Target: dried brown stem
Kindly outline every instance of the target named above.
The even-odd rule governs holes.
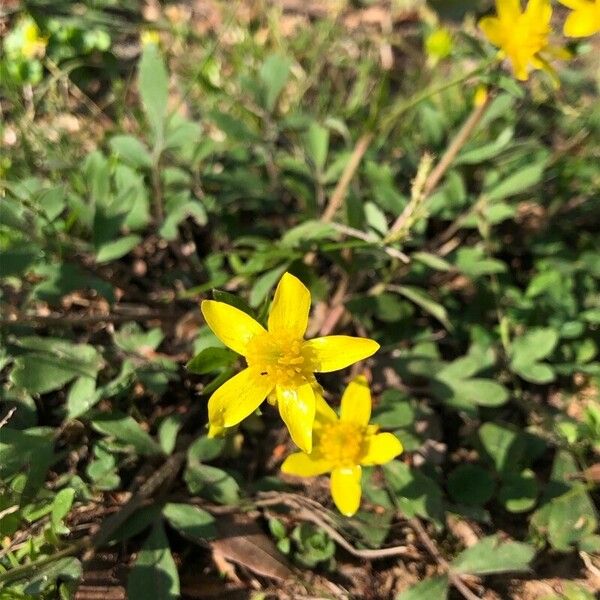
[[[340,178],[328,203],[321,218],[322,222],[330,222],[343,204],[347,193],[348,188],[357,169],[361,161],[373,138],[373,133],[369,132],[363,134],[358,140]]]
[[[448,562],[446,561],[418,518],[413,518],[408,521],[413,529],[414,529],[422,543],[431,555],[441,567],[447,571],[448,578],[452,584],[462,595],[467,600],[481,600],[466,585],[459,575],[453,573]]]
[[[471,113],[463,125],[449,145],[439,161],[427,177],[422,189],[422,194],[424,199],[428,197],[437,186],[457,156],[476,128],[484,114],[489,104],[489,95],[485,101],[474,107]],[[387,238],[393,238],[396,233],[403,227],[405,219],[404,213],[402,213],[393,224]]]

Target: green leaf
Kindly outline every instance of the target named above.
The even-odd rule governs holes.
[[[22,503],[26,502],[37,495],[39,488],[43,483],[49,466],[56,460],[53,449],[54,445],[51,430],[44,428],[32,428],[24,431],[14,430],[6,426],[1,429],[0,440],[0,474],[3,478],[13,476],[23,469],[27,477],[26,483],[22,491]]]
[[[188,190],[168,195],[165,208],[166,217],[159,230],[160,235],[167,240],[176,240],[179,234],[178,226],[185,220],[191,216],[197,225],[202,226],[206,224],[207,220],[206,210],[203,205],[198,199],[194,198]]]
[[[489,422],[484,424],[479,428],[478,435],[480,441],[483,448],[492,460],[498,473],[518,471],[520,462],[525,452],[525,444],[523,439],[519,433],[508,427]]]
[[[444,272],[452,270],[453,266],[449,262],[442,258],[434,254],[427,252],[415,252],[411,254],[411,258],[431,268],[432,269]]]
[[[268,518],[268,526],[271,533],[277,540],[281,540],[286,538],[287,534],[286,528],[284,524],[279,519],[275,518]]]
[[[59,491],[53,500],[51,514],[51,522],[54,529],[59,528],[63,519],[68,515],[75,497],[75,490],[72,488],[66,488]]]
[[[590,554],[600,554],[600,535],[595,534],[591,534],[584,537],[579,540],[578,546],[581,551],[586,552]]]
[[[89,345],[81,344],[73,344],[64,340],[54,338],[24,337],[17,341],[22,348],[33,351],[16,358],[10,378],[14,385],[22,387],[32,394],[43,394],[61,388],[68,382],[77,377],[84,377],[95,378],[98,371],[102,364],[102,360],[95,348]]]
[[[217,537],[217,531],[214,517],[209,513],[197,507],[188,504],[168,503],[163,510],[163,515],[171,525],[190,541],[202,543]]]
[[[238,355],[234,352],[226,348],[211,347],[203,350],[189,361],[186,365],[186,369],[192,373],[202,375],[212,373],[232,365],[238,360]]]
[[[480,378],[464,379],[458,379],[447,377],[442,371],[432,383],[431,388],[432,393],[441,400],[459,409],[468,410],[477,405],[495,407],[506,403],[509,398],[508,390],[500,384],[494,381]]]
[[[28,268],[36,259],[40,254],[40,250],[29,242],[26,246],[16,245],[2,250],[2,259],[0,273],[0,280],[13,276],[21,276],[26,272]],[[0,214],[0,223],[3,223],[2,219]]]
[[[539,490],[535,474],[529,468],[520,473],[514,473],[506,474],[503,478],[503,482],[498,494],[498,501],[503,504],[507,511],[515,513],[525,512],[532,509],[535,505]]]
[[[118,239],[101,244],[97,249],[96,258],[96,263],[103,263],[113,261],[127,254],[141,242],[141,236],[134,234],[121,237]]]
[[[265,92],[264,97],[264,106],[269,112],[273,110],[281,93],[288,80],[292,61],[288,58],[278,54],[272,54],[266,58],[259,72],[259,77],[264,87]]]
[[[518,363],[511,365],[513,371],[519,375],[524,379],[532,383],[545,384],[554,381],[555,377],[555,372],[551,366],[544,363]]]
[[[535,549],[527,544],[516,542],[501,542],[498,536],[490,536],[480,540],[477,544],[468,548],[458,555],[451,563],[451,568],[454,573],[480,575],[506,572],[525,571],[529,570],[529,565],[535,554]]]
[[[256,279],[254,284],[252,287],[249,300],[250,305],[254,308],[258,307],[265,299],[287,269],[288,265],[284,264],[268,271]]]
[[[411,587],[407,590],[395,596],[395,600],[446,600],[448,595],[449,583],[447,576],[444,575],[427,579]]]
[[[493,258],[487,258],[482,249],[475,247],[463,247],[457,251],[455,263],[458,269],[471,278],[476,279],[482,276],[497,273],[502,273],[506,271],[506,266],[504,262]]]
[[[545,358],[551,354],[555,347],[558,341],[558,334],[556,330],[549,328],[539,328],[529,330],[526,334],[513,340],[511,350],[512,362],[515,364],[530,364]]]
[[[546,160],[544,160],[525,167],[512,174],[497,184],[490,190],[486,194],[489,201],[496,201],[502,199],[521,193],[536,184],[540,182],[546,165]]]
[[[114,290],[110,284],[71,264],[63,263],[36,265],[32,271],[44,280],[34,286],[32,293],[32,297],[56,303],[64,296],[74,291],[92,289],[96,291],[110,302],[114,302]]]
[[[100,400],[100,396],[96,391],[96,379],[93,377],[83,376],[76,379],[71,386],[67,398],[67,419],[75,419],[84,414]]]
[[[419,306],[442,323],[446,329],[451,330],[452,327],[449,321],[446,309],[440,304],[434,301],[429,294],[422,289],[411,286],[402,285],[394,287],[394,290],[398,292]]]
[[[304,244],[308,241],[337,238],[337,233],[335,229],[330,223],[326,223],[316,220],[308,220],[292,228],[285,232],[281,239],[282,246],[291,248],[295,248]]]
[[[373,410],[372,422],[386,429],[396,429],[410,426],[415,421],[415,411],[408,400],[402,399],[394,403],[380,405]]]
[[[495,488],[495,484],[494,480],[488,471],[482,467],[475,465],[464,464],[457,467],[448,475],[448,490],[453,499],[457,502],[469,506],[482,506],[488,502],[494,494]]]
[[[164,133],[168,99],[168,75],[163,58],[157,45],[153,44],[144,44],[139,68],[138,87],[141,99],[148,121],[154,132],[156,142],[162,144]]]
[[[562,286],[563,276],[558,270],[553,270],[549,271],[544,271],[535,275],[530,281],[526,291],[526,298],[534,298],[540,295],[548,292],[554,289],[560,289]]]
[[[118,331],[114,333],[114,340],[116,345],[127,353],[138,354],[142,353],[147,350],[155,351],[158,347],[164,338],[164,334],[160,328],[156,327],[145,332],[137,323],[127,323]]]
[[[464,151],[460,153],[455,161],[455,164],[479,164],[493,158],[502,152],[509,144],[513,136],[514,131],[512,127],[506,127],[500,134],[497,139],[491,142],[487,143],[475,148],[467,147]]]
[[[117,155],[121,159],[136,168],[143,168],[150,169],[152,166],[152,159],[145,145],[138,139],[129,135],[116,135],[110,139],[109,145],[113,153]]]
[[[170,455],[174,450],[178,434],[183,424],[183,417],[179,414],[170,414],[161,423],[158,429],[158,433],[159,443],[163,451],[166,455]]]
[[[139,454],[149,456],[162,454],[162,450],[159,444],[155,442],[149,434],[130,416],[115,411],[107,414],[98,413],[92,416],[91,424],[94,429],[102,434],[110,436],[122,442],[132,446]]]
[[[188,449],[188,461],[192,462],[195,461],[199,463],[211,461],[220,456],[226,444],[226,438],[210,438],[206,436],[202,436],[193,442]]]
[[[395,460],[383,466],[386,479],[395,495],[392,499],[403,513],[409,518],[418,515],[431,520],[438,525],[441,525],[444,512],[442,492],[436,482],[425,475],[417,469],[412,468],[402,462]]]
[[[314,165],[318,173],[322,173],[326,162],[329,144],[329,130],[316,122],[312,121],[305,136],[305,145],[308,156]]]
[[[197,494],[210,500],[224,504],[236,504],[239,500],[239,487],[234,478],[225,471],[212,466],[200,464],[195,461],[189,461],[183,477],[191,494]]]
[[[212,293],[214,300],[228,304],[245,312],[253,318],[257,318],[252,308],[239,296],[220,290],[213,289]]]
[[[30,575],[21,581],[25,593],[38,597],[56,583],[57,579],[63,580],[78,581],[82,576],[82,567],[80,561],[75,558],[69,557],[67,558],[60,558],[36,570]]]
[[[577,481],[571,489],[564,494],[552,500],[548,518],[547,531],[550,542],[555,549],[566,552],[570,551],[572,546],[577,544],[588,536],[596,531],[598,524],[598,518],[592,500],[587,492],[585,484]]]
[[[152,531],[139,552],[129,575],[127,585],[127,597],[131,600],[145,600],[151,598],[155,600],[177,600],[180,595],[180,584],[176,565],[172,556],[167,537],[162,524],[156,524]]]

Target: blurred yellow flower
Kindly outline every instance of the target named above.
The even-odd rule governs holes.
[[[248,367],[229,380],[214,392],[209,400],[208,409],[210,426],[209,435],[215,436],[225,428],[235,426],[256,410],[267,396],[272,404],[276,404],[293,440],[303,450],[310,453],[312,446],[312,430],[315,413],[315,391],[321,390],[313,373],[336,371],[371,356],[380,347],[374,340],[345,336],[328,336],[305,341],[304,336],[307,327],[311,300],[309,290],[293,275],[285,273],[278,284],[268,319],[268,330],[244,312],[226,303],[208,300],[202,302],[201,309],[207,324],[224,344],[246,358]]]
[[[378,433],[378,426],[369,424],[371,409],[371,395],[366,379],[361,375],[352,381],[345,391],[342,398],[339,418],[320,396],[317,399],[317,411],[314,428],[314,449],[311,453],[297,452],[287,457],[281,468],[282,472],[303,477],[315,476],[330,472],[331,476],[330,484],[332,497],[340,512],[346,516],[352,516],[359,508],[361,496],[361,466],[381,465],[391,461],[403,451],[402,443],[392,433]]]
[[[550,70],[549,66],[540,53],[551,48],[549,44],[550,24],[552,13],[552,8],[549,0],[529,0],[526,9],[522,12],[520,0],[496,0],[497,16],[482,18],[479,22],[479,26],[488,40],[494,45],[500,48],[501,55],[510,60],[516,78],[520,80],[527,80],[529,67]]]
[[[488,98],[488,91],[486,85],[481,84],[476,88],[474,96],[473,103],[475,107],[481,107],[487,102]]]
[[[430,60],[434,63],[445,58],[451,54],[453,46],[452,36],[449,30],[443,27],[439,27],[428,34],[425,40],[425,50]]]
[[[5,48],[8,54],[12,56],[21,56],[27,59],[31,59],[44,56],[47,44],[47,38],[41,35],[41,31],[34,20],[28,16],[19,21],[16,27],[7,37],[5,43]]]
[[[142,32],[141,37],[141,42],[142,46],[153,45],[160,45],[160,36],[158,32],[154,30],[147,30]]]
[[[563,31],[565,36],[572,37],[584,37],[593,35],[600,32],[600,0],[558,0],[564,5],[572,9],[565,22]]]

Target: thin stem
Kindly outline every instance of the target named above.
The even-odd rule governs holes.
[[[331,221],[344,202],[348,188],[363,158],[375,135],[374,128],[385,137],[389,134],[394,124],[398,118],[421,102],[465,81],[486,70],[493,61],[489,60],[484,62],[475,69],[442,84],[425,90],[400,103],[391,109],[389,113],[381,118],[381,120],[375,119],[372,124],[361,136],[356,143],[351,156],[321,218],[325,222]]]
[[[348,162],[345,167],[341,177],[329,201],[321,218],[322,222],[327,222],[331,221],[344,202],[348,188],[361,161],[373,138],[373,132],[367,132],[360,137],[356,144]]]
[[[477,127],[489,105],[490,100],[489,95],[484,102],[475,106],[467,119],[447,148],[440,160],[427,177],[422,189],[423,200],[429,196],[437,186]],[[392,226],[386,240],[388,242],[394,241],[404,225],[405,219],[403,212],[396,220]]]
[[[479,74],[485,71],[496,59],[491,59],[483,62],[476,68],[452,79],[442,84],[428,88],[414,95],[406,100],[391,108],[388,114],[383,117],[379,129],[386,137],[398,118],[411,109],[423,101],[428,99],[446,90],[466,81]]]

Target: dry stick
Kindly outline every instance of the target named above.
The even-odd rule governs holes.
[[[163,464],[134,494],[119,512],[106,519],[96,533],[85,537],[77,541],[58,552],[34,562],[22,565],[0,575],[0,589],[7,583],[20,579],[38,571],[47,565],[61,558],[74,555],[83,550],[88,550],[83,560],[87,560],[92,556],[96,549],[105,544],[111,536],[124,522],[168,481],[176,476],[185,459],[185,452],[179,452],[169,457]]]
[[[258,507],[264,507],[283,504],[297,511],[293,514],[298,519],[311,522],[322,528],[335,541],[349,553],[354,556],[368,560],[380,559],[395,556],[406,556],[414,559],[419,558],[409,546],[398,546],[376,549],[358,549],[349,542],[323,517],[319,515],[318,509],[322,507],[317,503],[295,494],[279,493],[274,495],[264,492],[254,505]]]
[[[418,518],[413,518],[408,521],[415,531],[423,544],[439,565],[447,571],[448,578],[454,586],[463,596],[467,600],[482,600],[472,592],[466,585],[459,576],[453,573],[449,564],[443,557],[435,544],[423,526]]]
[[[428,176],[423,188],[423,197],[427,198],[436,187],[448,169],[452,164],[458,154],[470,137],[482,118],[489,103],[489,95],[484,102],[479,105],[475,106],[471,113],[442,156],[440,160]],[[404,225],[407,215],[403,212],[396,220],[392,226],[387,238],[393,238],[394,234],[401,230]]]
[[[365,153],[374,137],[374,132],[368,131],[361,135],[356,144],[349,160],[321,218],[322,222],[330,222],[339,208],[343,205],[348,187]],[[387,135],[399,117],[423,101],[441,92],[467,80],[485,70],[493,61],[489,60],[483,63],[474,70],[450,80],[439,86],[427,89],[420,93],[413,96],[406,101],[392,108],[381,120],[381,125],[378,129]],[[308,259],[308,263],[315,259]]]
[[[122,507],[120,511],[112,515],[105,520],[98,531],[92,537],[92,544],[90,550],[83,559],[88,561],[95,549],[101,547],[109,540],[111,536],[135,511],[143,505],[146,500],[150,498],[165,484],[176,477],[186,458],[186,452],[180,451],[170,456],[157,471],[154,472],[139,488],[126,504]]]
[[[4,427],[10,420],[17,409],[16,407],[12,407],[5,416],[1,421],[0,419],[0,428]]]
[[[344,202],[348,187],[360,163],[374,136],[373,132],[367,132],[362,135],[357,142],[350,158],[335,189],[321,218],[322,222],[330,222]]]
[[[415,553],[407,546],[398,546],[376,549],[357,549],[349,542],[334,528],[325,521],[316,513],[302,508],[295,516],[302,520],[312,522],[321,528],[335,541],[348,552],[354,556],[368,560],[372,560],[385,558],[393,556],[404,556],[416,559]],[[284,500],[283,502],[290,504]]]
[[[46,316],[42,315],[20,316],[13,318],[8,318],[0,319],[0,326],[3,327],[13,325],[24,325],[36,327],[51,326],[64,326],[94,324],[106,322],[117,323],[131,321],[159,320],[164,321],[177,319],[179,316],[171,311],[155,311],[146,313],[132,314],[83,315],[79,316],[53,315]]]

